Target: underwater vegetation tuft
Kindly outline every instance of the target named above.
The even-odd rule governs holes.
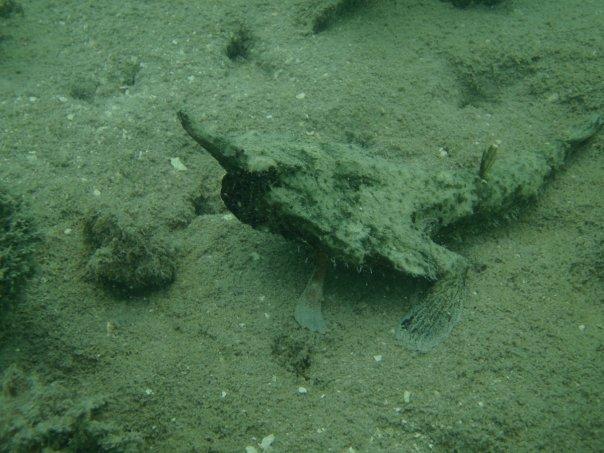
[[[117,452],[132,453],[142,451],[142,437],[136,433],[123,431],[114,423],[104,418],[107,403],[103,397],[74,398],[73,392],[56,382],[46,385],[42,384],[35,375],[28,375],[12,364],[4,373],[0,398],[0,451],[13,452],[69,451],[76,452]]]
[[[39,237],[35,231],[31,219],[24,210],[22,203],[8,193],[5,188],[0,187],[0,305],[19,294],[27,278],[32,272],[34,267],[33,252]]]

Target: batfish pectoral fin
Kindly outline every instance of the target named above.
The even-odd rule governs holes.
[[[466,283],[467,265],[464,259],[458,256],[458,264],[433,284],[424,300],[413,306],[409,311],[400,321],[396,330],[396,336],[403,346],[416,352],[425,353],[433,349],[446,339],[461,318],[463,303],[466,297]]]
[[[315,332],[324,334],[327,330],[327,324],[322,314],[323,287],[328,263],[327,256],[322,252],[317,252],[317,261],[315,269],[307,285],[299,299],[295,308],[294,317],[300,326]]]

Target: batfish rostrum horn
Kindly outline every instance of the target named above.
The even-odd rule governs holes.
[[[466,291],[467,260],[433,240],[450,231],[450,227],[501,215],[536,196],[551,173],[560,168],[568,156],[586,144],[602,128],[602,117],[598,115],[588,120],[565,139],[544,145],[542,149],[507,154],[494,145],[487,147],[475,169],[442,170],[416,164],[397,165],[378,157],[368,155],[367,150],[351,144],[306,142],[290,135],[276,135],[248,132],[231,141],[211,134],[182,111],[177,113],[182,127],[194,140],[216,159],[226,172],[222,181],[221,196],[227,208],[242,222],[309,245],[316,251],[316,267],[294,310],[295,319],[302,326],[318,333],[327,332],[327,324],[321,312],[323,284],[329,261],[334,259],[359,269],[385,268],[433,282],[426,295],[403,316],[397,327],[397,338],[406,346],[416,351],[427,352],[445,339],[459,320]]]

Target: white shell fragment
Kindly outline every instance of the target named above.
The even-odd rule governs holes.
[[[274,434],[269,434],[268,436],[264,437],[259,445],[260,445],[261,449],[265,451],[271,449],[271,447],[275,439],[275,438]]]
[[[187,168],[182,162],[179,157],[173,157],[175,158],[170,158],[170,162],[173,168],[178,171],[185,171],[188,169]]]

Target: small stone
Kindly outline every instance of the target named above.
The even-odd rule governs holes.
[[[145,389],[145,394],[149,396],[152,395],[154,394],[152,393],[154,393],[152,389],[148,388]]]
[[[259,444],[262,450],[267,450],[271,449],[271,447],[275,439],[275,435],[271,434],[262,439],[261,443]]]
[[[297,390],[299,394],[304,395],[302,394],[307,394],[308,392],[308,390],[304,387],[301,386],[297,388],[299,389]]]
[[[301,100],[305,98],[305,96],[306,96],[304,92],[302,92],[296,95],[296,99]]]
[[[223,390],[222,392],[221,390],[221,398],[223,398],[223,399],[227,396],[227,392]]]
[[[72,229],[71,228],[67,228],[63,231],[65,235],[70,235],[72,233]]]
[[[95,188],[93,191],[93,195],[97,197],[99,197],[101,194],[100,190],[99,190]]]
[[[407,390],[405,390],[403,394],[403,399],[406,404],[410,403],[411,392]]]
[[[187,168],[178,157],[173,157],[175,158],[170,158],[170,162],[173,168],[177,170],[178,171],[185,171],[188,169]]]
[[[73,113],[69,113],[67,116],[67,118],[70,122],[71,121],[74,119],[75,115]]]
[[[245,449],[245,453],[256,453],[259,451],[253,446],[246,446]]]
[[[383,356],[381,355],[374,355],[373,357],[376,362],[381,362],[383,360]]]
[[[585,329],[585,325],[582,324],[578,326],[578,327],[580,331],[584,331]]]

